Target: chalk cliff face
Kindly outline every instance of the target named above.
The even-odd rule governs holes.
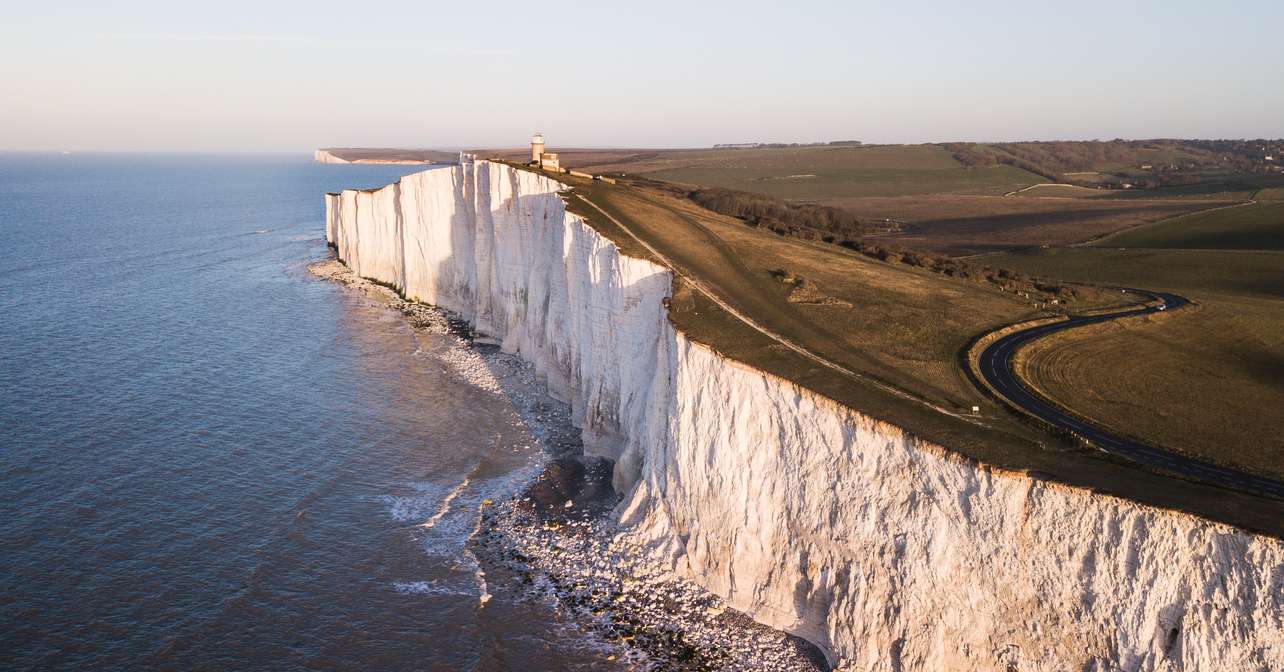
[[[362,164],[385,164],[408,165],[417,165],[427,163],[426,160],[403,158],[394,158],[389,156],[370,158],[357,158],[350,160],[336,154],[332,150],[318,149],[314,151],[314,162],[333,164],[345,164],[349,163]]]
[[[808,638],[847,668],[865,670],[1284,670],[1284,543],[1200,519],[1005,472],[992,472],[780,379],[724,358],[673,329],[661,306],[672,281],[668,269],[628,256],[563,206],[557,181],[495,163],[464,161],[461,165],[417,173],[381,189],[327,195],[326,237],[357,274],[395,286],[410,297],[455,311],[471,321],[479,333],[534,363],[552,393],[570,403],[589,452],[616,459],[615,486],[625,497],[617,512],[622,527],[676,569],[761,621]]]
[[[327,150],[322,149],[314,150],[314,161],[322,163],[349,163],[349,161],[333,154]]]

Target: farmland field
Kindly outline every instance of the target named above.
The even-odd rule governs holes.
[[[1132,322],[1122,322],[1061,334],[1022,353],[1023,376],[1072,410],[1121,433],[1217,462],[1268,474],[1281,450],[1271,409],[1281,405],[1284,374],[1284,260],[1279,177],[1271,175],[1210,176],[1208,182],[1132,190],[1042,186],[1005,196],[1048,179],[1006,164],[967,168],[940,146],[903,146],[571,152],[562,155],[594,172],[635,175],[703,188],[720,187],[846,210],[861,219],[866,244],[974,258],[968,265],[1011,269],[1027,276],[1180,292],[1197,303],[1194,308]],[[684,262],[713,278],[746,309],[813,351],[945,409],[966,407],[976,393],[953,360],[967,340],[993,327],[1036,314],[1026,305],[1005,305],[1002,293],[987,298],[984,287],[872,261],[818,241],[776,236],[700,209],[681,198],[659,205],[662,195],[607,189],[594,183],[582,187]],[[753,337],[729,338],[735,325],[678,283],[673,318],[692,336],[714,342],[727,354],[794,379],[883,418],[1005,462],[1013,454],[976,445],[977,433],[882,395],[836,383],[815,372],[793,372],[775,359],[781,355]],[[983,413],[1008,437],[1025,431],[1001,418],[995,406],[982,402]],[[1082,296],[1073,311],[1109,302]],[[1192,404],[1208,411],[1190,414]]]
[[[1067,404],[1117,432],[1142,436],[1146,440],[1196,457],[1277,478],[1284,478],[1284,436],[1279,431],[1279,416],[1265,410],[1284,408],[1284,360],[1281,356],[1284,315],[1280,302],[1240,297],[1214,297],[1193,312],[1118,321],[1088,327],[1085,333],[1064,332],[1035,342],[1022,351],[1017,372],[1053,398],[1067,400]]]
[[[1060,245],[1074,243],[1130,227],[1216,206],[1220,203],[1177,201],[1138,201],[997,197],[934,194],[910,197],[825,198],[821,203],[845,209],[864,219],[893,219],[904,223],[900,233],[879,237],[901,247],[926,250],[952,255],[965,255],[1038,245]]]
[[[1196,298],[1205,293],[1252,296],[1284,300],[1284,253],[1270,251],[1123,249],[1105,246],[1027,250],[979,257],[979,261],[1062,279],[1101,282],[1145,288],[1170,290]]]
[[[1193,309],[1073,330],[1032,344],[1022,355],[1021,374],[1054,399],[1061,400],[1073,410],[1121,432],[1198,457],[1276,477],[1284,477],[1284,435],[1280,434],[1278,408],[1284,408],[1284,252],[1159,249],[1074,248],[1030,251],[983,257],[987,262],[1054,277],[1096,281],[1179,292],[1199,304]]]
[[[563,154],[563,162],[593,172],[636,175],[699,187],[718,187],[840,207],[892,231],[881,237],[881,243],[954,255],[966,255],[1037,245],[1058,245],[1086,241],[1107,234],[1248,198],[1252,191],[1226,192],[1224,187],[1179,187],[1140,191],[1103,190],[1064,186],[1034,186],[1047,179],[1009,165],[966,167],[950,152],[938,145],[844,147],[819,146],[760,149],[649,150],[574,150]]]
[[[673,262],[709,280],[747,312],[828,357],[936,403],[955,408],[969,408],[979,397],[959,368],[955,357],[973,335],[1037,313],[1028,301],[983,283],[951,279],[903,265],[879,262],[837,246],[778,236],[656,191],[584,185],[580,191],[651,238]]]
[[[1024,198],[1066,198],[1127,201],[1131,200],[1154,201],[1208,200],[1217,201],[1245,201],[1251,199],[1257,191],[1255,187],[1245,184],[1228,184],[1227,183],[1202,184],[1179,187],[1166,187],[1150,189],[1116,189],[1094,188],[1063,184],[1041,184],[1012,195]]]
[[[1260,201],[1252,204],[1191,215],[1158,224],[1144,226],[1112,236],[1100,244],[1120,247],[1182,248],[1193,249],[1284,250],[1284,201]]]
[[[1275,187],[1273,188],[1265,188],[1256,193],[1256,199],[1260,201],[1284,201],[1284,187]]]
[[[937,193],[1001,194],[1041,181],[1038,176],[1008,165],[974,169],[963,167],[946,150],[930,145],[902,146],[834,147],[811,147],[776,149],[723,150],[664,153],[651,160],[591,166],[591,170],[605,172],[621,171],[674,182],[755,192],[787,199],[819,199],[845,196],[898,195]]]
[[[1278,507],[1264,506],[1252,495],[1210,490],[1210,486],[1180,481],[1088,452],[1061,436],[1042,432],[982,394],[967,378],[959,356],[972,337],[1002,325],[1043,314],[1024,300],[977,281],[942,277],[923,269],[876,261],[835,245],[776,235],[702,208],[648,182],[625,179],[618,185],[563,177],[576,188],[567,205],[632,255],[652,258],[655,249],[677,270],[668,316],[689,339],[706,344],[723,355],[785,379],[997,468],[1031,470],[1055,479],[1258,528],[1279,528]],[[809,359],[738,319],[704,292],[713,291],[737,311],[802,348],[857,374],[855,378]],[[1083,307],[1106,303],[1088,290]],[[974,416],[968,405],[981,407]]]

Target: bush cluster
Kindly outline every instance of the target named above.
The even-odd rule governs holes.
[[[869,257],[888,263],[899,263],[955,278],[989,283],[1006,291],[1034,296],[1041,294],[1048,298],[1056,298],[1062,301],[1072,300],[1079,295],[1074,287],[1055,282],[1030,277],[1013,270],[972,264],[960,259],[918,251],[900,249],[859,240],[842,240],[839,244]]]
[[[788,235],[808,239],[822,239],[829,243],[838,238],[858,237],[865,232],[858,218],[849,212],[834,207],[810,204],[793,203],[762,195],[720,188],[701,188],[688,192],[687,198],[709,210],[741,219],[752,225],[770,230],[781,235]]]
[[[866,231],[856,216],[844,210],[828,206],[787,202],[769,196],[720,188],[698,188],[684,192],[686,197],[702,207],[715,212],[737,218],[751,225],[768,229],[780,235],[821,241],[841,246],[886,263],[909,265],[949,277],[990,283],[1006,291],[1034,296],[1040,294],[1066,301],[1074,298],[1077,294],[1073,287],[1031,278],[1014,271],[974,265],[951,257],[912,250],[906,250],[869,242],[861,237]]]
[[[1128,166],[1127,170],[1116,170],[1106,182],[1106,186],[1119,186],[1126,182],[1135,187],[1144,188],[1193,184],[1200,181],[1197,173],[1208,171],[1251,173],[1265,171],[1264,157],[1272,154],[1275,148],[1284,147],[1284,140],[1127,140],[1117,139],[1108,141],[1061,141],[978,144],[968,143],[946,143],[942,145],[963,165],[973,167],[1012,165],[1054,181],[1075,184],[1081,182],[1066,177],[1065,173],[1100,171],[1106,166]],[[1150,166],[1143,175],[1137,172],[1142,164]],[[1093,181],[1085,184],[1096,186],[1099,182]]]

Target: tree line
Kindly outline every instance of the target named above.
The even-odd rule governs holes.
[[[1241,173],[1261,172],[1268,169],[1263,157],[1272,154],[1272,149],[1284,146],[1284,140],[1130,140],[1116,139],[1107,141],[1042,141],[999,143],[945,143],[941,145],[966,167],[1010,165],[1041,176],[1053,182],[1098,186],[1102,182],[1076,180],[1070,173],[1099,171],[1111,175],[1105,186],[1119,186],[1126,182],[1137,187],[1171,186],[1197,183],[1203,180],[1198,173],[1211,171]],[[1144,174],[1136,172],[1142,165],[1149,166]]]
[[[870,231],[853,213],[829,206],[790,202],[764,195],[721,188],[704,188],[684,189],[671,185],[666,185],[705,209],[739,219],[749,225],[768,230],[780,235],[835,244],[886,263],[907,265],[954,278],[988,283],[1006,291],[1062,301],[1072,300],[1078,295],[1074,287],[1056,282],[1030,277],[1013,270],[974,264],[956,258],[900,248],[870,241],[864,237]]]

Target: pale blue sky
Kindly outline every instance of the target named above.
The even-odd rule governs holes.
[[[0,149],[296,151],[319,146],[494,146],[522,144],[534,129],[559,146],[700,146],[720,142],[858,139],[870,142],[973,140],[1284,136],[1284,2],[1144,2],[970,3],[969,7],[910,2],[517,2],[241,2],[4,2],[0,2]]]

